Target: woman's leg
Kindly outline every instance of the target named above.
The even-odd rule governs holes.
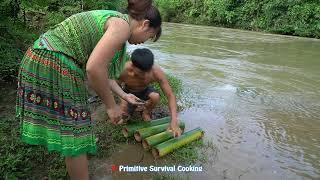
[[[87,155],[88,154],[82,154],[78,156],[70,156],[65,158],[66,167],[71,180],[89,180],[88,164]]]

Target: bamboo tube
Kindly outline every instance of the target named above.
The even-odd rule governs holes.
[[[173,134],[171,132],[165,131],[163,132],[162,132],[146,138],[142,140],[142,144],[144,148],[148,150],[149,149],[150,149],[154,146],[161,143],[166,141],[172,138],[173,138]],[[183,134],[184,128],[185,127],[181,128]]]
[[[157,145],[152,148],[152,153],[155,159],[156,158],[162,157],[165,155],[172,152],[173,151],[195,140],[199,139],[203,136],[204,132],[199,128],[195,128],[197,129],[194,129],[185,133],[177,138],[174,138]]]
[[[170,117],[164,117],[164,118],[153,120],[145,122],[137,122],[126,125],[124,127],[122,130],[122,132],[125,137],[129,137],[133,136],[134,132],[138,129],[154,126],[170,122]]]
[[[157,134],[161,132],[166,131],[167,127],[168,129],[169,123],[165,123],[167,124],[163,124],[146,128],[138,129],[134,134],[134,138],[135,136],[136,141],[141,142],[143,138],[144,139],[150,136]],[[179,122],[179,127],[183,129],[184,129],[185,125],[183,122]]]

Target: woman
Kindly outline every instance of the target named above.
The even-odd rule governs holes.
[[[18,88],[16,112],[21,121],[21,130],[22,140],[28,144],[41,145],[46,145],[49,151],[55,150],[65,156],[66,167],[71,179],[89,179],[87,153],[96,153],[96,145],[91,118],[87,103],[88,95],[84,81],[86,72],[89,84],[100,97],[105,105],[108,115],[112,122],[116,123],[121,120],[121,111],[109,90],[113,91],[123,99],[133,104],[139,105],[138,98],[132,95],[124,93],[121,89],[112,79],[117,78],[122,70],[126,59],[126,40],[131,44],[139,44],[151,39],[157,40],[161,34],[161,18],[158,10],[152,5],[152,0],[128,0],[128,16],[115,11],[101,10],[85,12],[73,15],[45,33],[28,49],[21,63],[18,79]]]

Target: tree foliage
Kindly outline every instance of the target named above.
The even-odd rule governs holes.
[[[206,25],[211,25],[252,30],[257,30],[275,33],[308,37],[320,38],[320,0],[204,0],[200,1],[196,0],[156,0],[163,17],[166,21],[201,24]]]
[[[79,12],[97,9],[102,9],[123,10],[125,7],[125,0],[52,0],[4,0],[0,5],[0,49],[0,80],[10,81],[16,78],[18,66],[27,47],[36,39],[38,35],[46,31],[50,27],[62,21],[71,15]]]

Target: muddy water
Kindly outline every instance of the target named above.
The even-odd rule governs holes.
[[[165,24],[162,37],[159,42],[146,44],[141,47],[152,48],[156,58],[156,62],[160,64],[166,72],[172,73],[182,80],[184,86],[183,97],[178,103],[186,108],[178,116],[185,122],[188,130],[199,126],[206,131],[206,139],[212,141],[217,149],[216,155],[212,157],[213,163],[205,165],[205,173],[191,175],[191,177],[199,177],[210,179],[304,179],[320,178],[320,40],[284,36],[228,29],[200,26],[173,24]],[[136,158],[133,154],[132,158]]]

